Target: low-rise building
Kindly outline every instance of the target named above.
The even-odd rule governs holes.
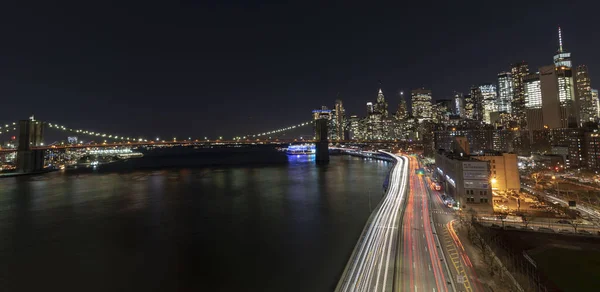
[[[492,190],[507,191],[518,191],[520,188],[520,176],[518,170],[518,162],[517,155],[513,153],[505,153],[497,151],[484,151],[482,154],[471,156],[475,159],[489,162],[490,170],[490,179]]]
[[[435,177],[443,184],[446,194],[452,197],[456,203],[456,207],[466,210],[472,209],[481,213],[490,213],[493,211],[492,202],[492,190],[490,182],[490,173],[489,162],[476,159],[470,155],[468,143],[465,137],[455,137],[451,151],[439,150],[435,156],[435,165],[436,163]]]

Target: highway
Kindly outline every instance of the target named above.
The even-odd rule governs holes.
[[[383,152],[397,159],[396,163],[390,173],[388,190],[384,198],[373,212],[362,233],[336,288],[336,291],[392,291],[395,280],[395,271],[399,237],[398,231],[402,215],[402,207],[408,183],[409,166],[407,157],[399,157],[387,152]]]
[[[444,254],[453,280],[455,284],[456,291],[476,292],[485,291],[480,283],[472,263],[466,250],[458,236],[455,229],[456,223],[456,216],[455,211],[445,205],[440,197],[444,192],[429,189],[430,195],[432,216],[436,226]],[[460,276],[461,281],[457,281]]]
[[[432,226],[429,215],[429,199],[425,184],[421,175],[416,175],[415,170],[419,167],[416,157],[410,157],[410,192],[406,206],[403,222],[401,252],[402,254],[400,267],[397,271],[401,280],[396,285],[396,291],[452,291],[452,287],[448,285],[444,269],[442,258],[436,243]]]

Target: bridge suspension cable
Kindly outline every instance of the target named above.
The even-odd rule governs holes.
[[[78,129],[74,129],[66,126],[48,122],[47,125],[51,128],[74,133],[81,134],[108,139],[124,141],[148,142],[148,139],[141,137],[136,138],[129,136],[130,137],[121,135],[104,133],[95,131]],[[243,136],[234,137],[234,140],[237,140],[264,137],[277,134],[282,133],[293,130],[297,128],[308,126],[312,126],[312,121],[308,121],[293,125],[269,131],[261,132],[263,133],[250,134]],[[13,125],[17,125],[14,122]],[[220,140],[223,138],[219,138]]]
[[[68,132],[83,134],[97,137],[111,139],[115,140],[128,141],[146,142],[149,140],[139,137],[140,138],[135,138],[119,135],[103,133],[94,131],[70,128],[63,125],[59,125],[55,123],[47,123],[50,128],[52,128]]]
[[[274,130],[264,132],[255,134],[250,134],[248,135],[235,137],[234,140],[246,139],[253,138],[258,138],[260,137],[272,135],[284,132],[296,129],[297,128],[312,125],[312,121],[309,121],[305,122],[290,126]]]

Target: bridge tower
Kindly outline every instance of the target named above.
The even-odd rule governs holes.
[[[33,116],[29,119],[19,121],[19,142],[17,154],[17,170],[20,172],[29,173],[43,170],[44,162],[44,151],[40,150],[32,149],[32,147],[43,146],[43,122],[35,120]]]
[[[328,138],[328,119],[316,119],[315,122],[316,151],[316,163],[329,163],[329,152],[328,147],[329,143]]]

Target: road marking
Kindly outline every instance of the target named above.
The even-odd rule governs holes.
[[[469,292],[473,291],[471,284],[467,276],[466,271],[463,265],[460,261],[461,256],[460,256],[455,244],[454,240],[452,240],[451,236],[448,230],[448,226],[445,226],[443,230],[444,241],[447,247],[447,251],[458,275],[462,276],[464,280],[463,284],[465,291]]]
[[[428,264],[429,271],[431,271],[431,266],[432,265]]]

